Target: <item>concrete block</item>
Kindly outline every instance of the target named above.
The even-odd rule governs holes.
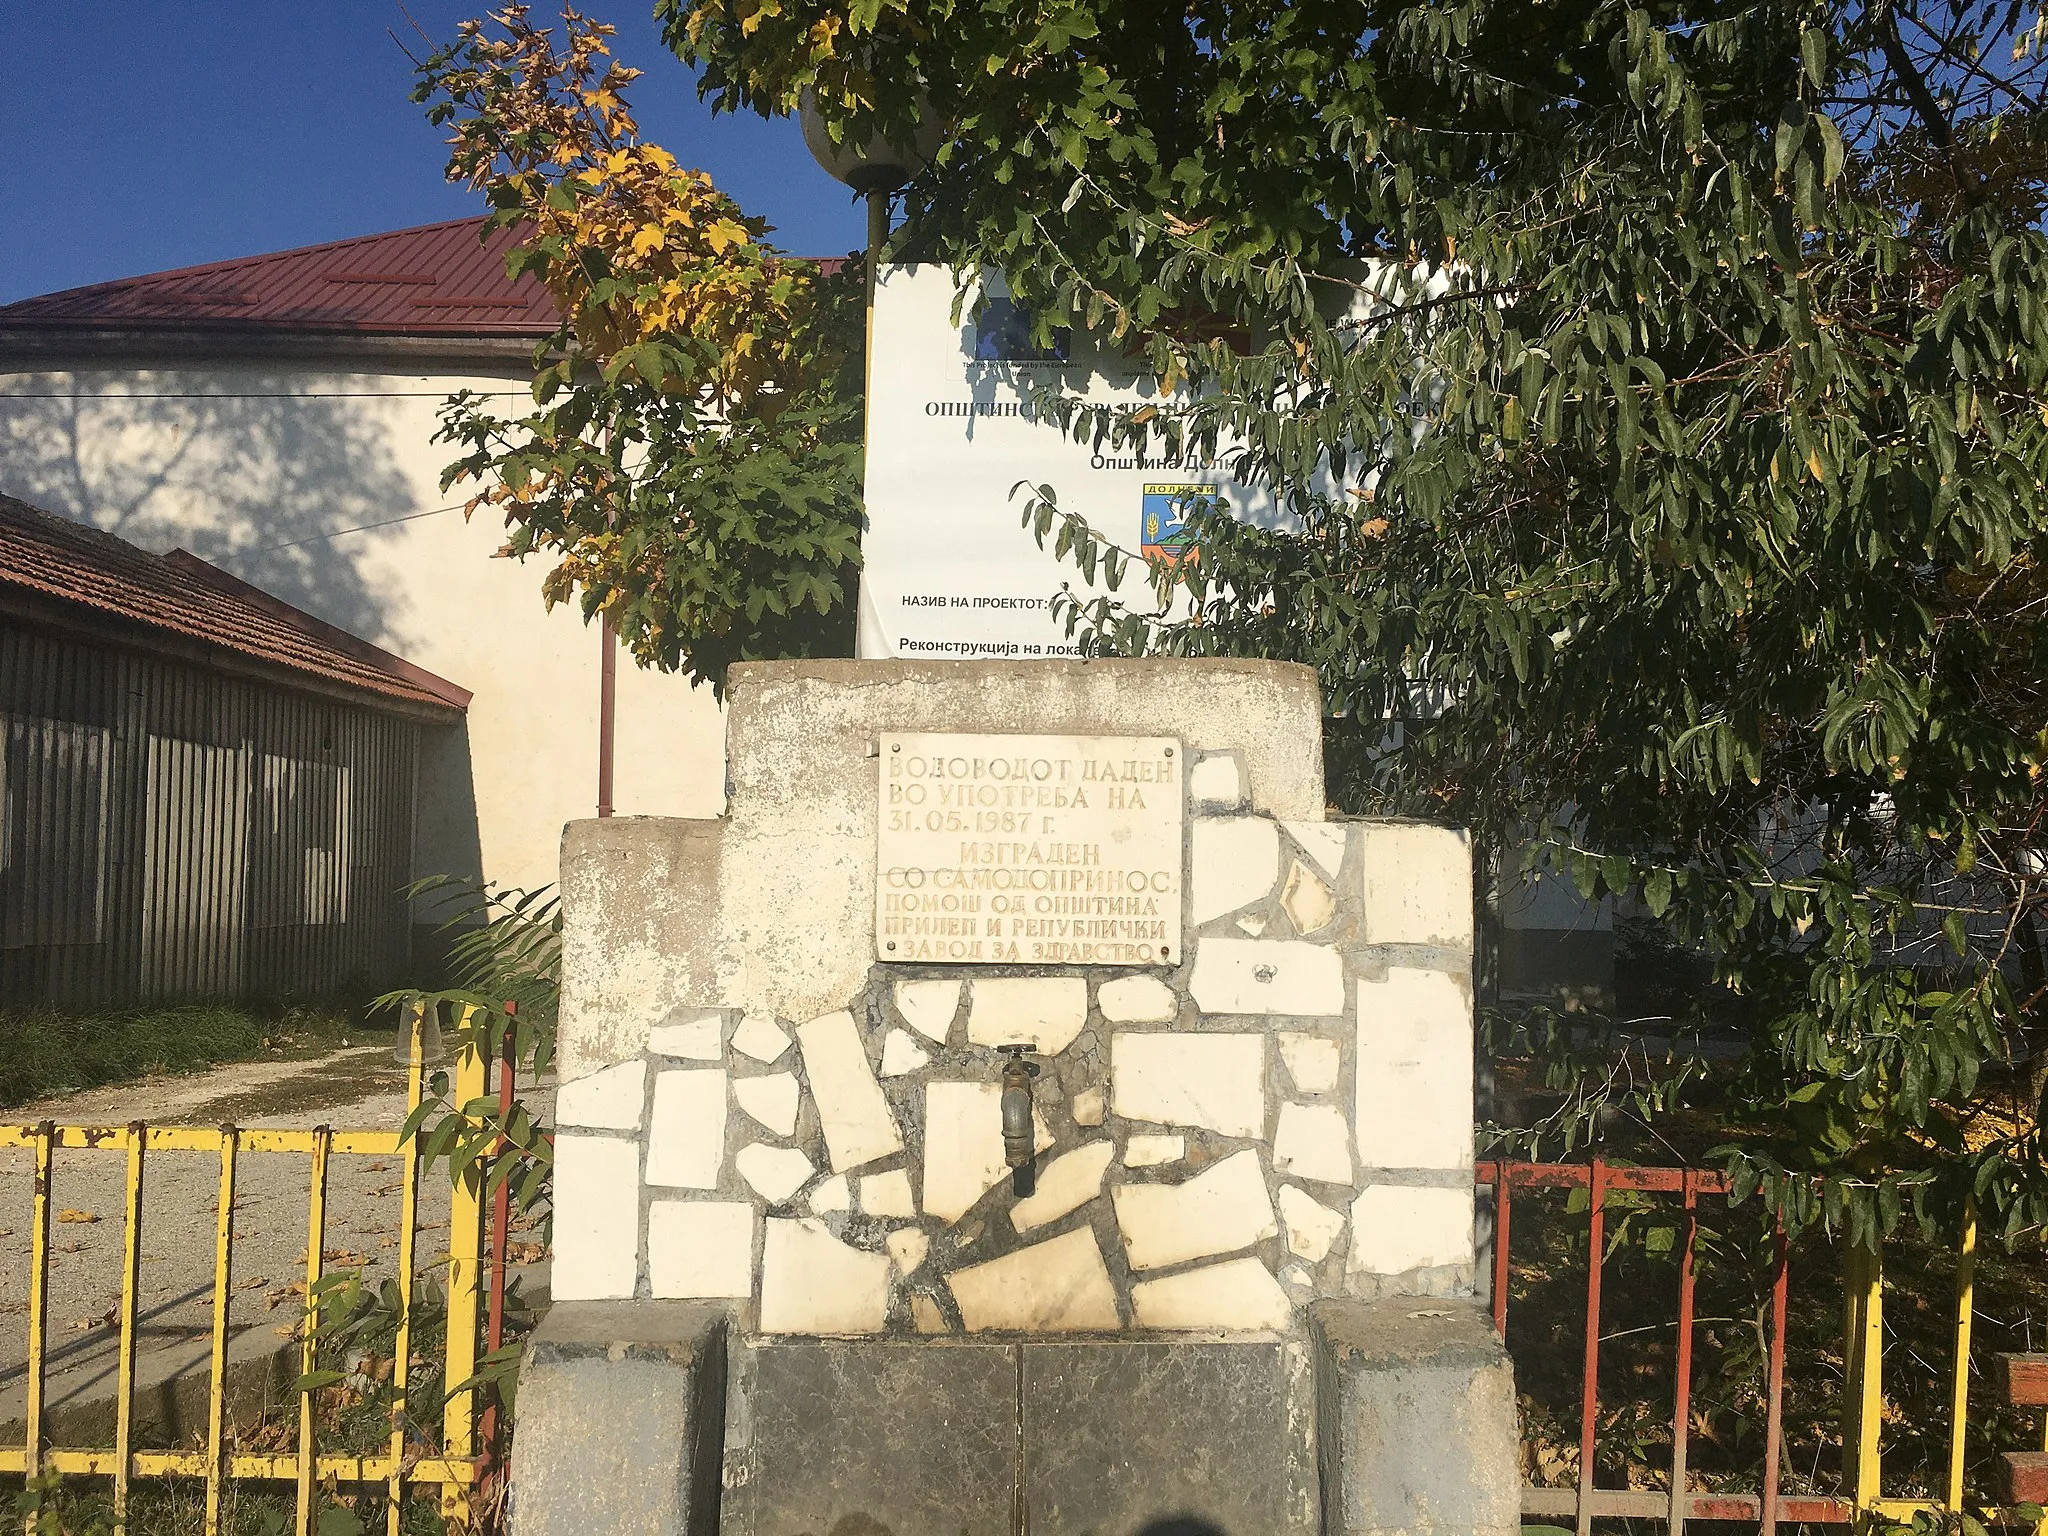
[[[1018,1448],[1016,1359],[1013,1345],[947,1340],[820,1342],[749,1339],[735,1342],[727,1427],[721,1536],[942,1536],[1011,1530]]]
[[[1021,1402],[1026,1434],[1024,1496],[1031,1536],[1199,1536],[1315,1536],[1319,1529],[1312,1439],[1311,1374],[1300,1342],[1177,1342],[1080,1341],[1023,1345]],[[945,1530],[1010,1531],[1009,1522],[968,1527],[964,1520]]]
[[[528,1341],[522,1368],[512,1460],[511,1536],[581,1536],[600,1530],[615,1536],[716,1536],[725,1416],[726,1311],[697,1303],[653,1302],[556,1302]]]
[[[1316,1424],[1325,1531],[1331,1536],[1517,1536],[1521,1527],[1519,1441],[1512,1366],[1489,1318],[1477,1303],[1399,1298],[1374,1302],[1320,1300],[1309,1310],[1315,1363]]]

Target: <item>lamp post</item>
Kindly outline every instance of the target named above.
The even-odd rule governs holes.
[[[799,116],[805,144],[822,169],[866,199],[868,220],[867,245],[870,303],[878,276],[879,251],[889,229],[889,197],[926,166],[940,138],[936,129],[922,122],[911,145],[893,145],[878,135],[862,143],[834,140],[816,105],[814,94],[807,88],[800,99]]]

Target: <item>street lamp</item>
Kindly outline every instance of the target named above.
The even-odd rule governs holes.
[[[868,212],[868,258],[870,291],[876,279],[879,250],[888,232],[888,207],[890,196],[922,170],[938,147],[940,133],[931,123],[922,120],[910,146],[892,144],[877,134],[863,143],[835,141],[817,107],[814,93],[807,88],[800,99],[799,114],[804,141],[817,162],[827,173],[865,198]]]

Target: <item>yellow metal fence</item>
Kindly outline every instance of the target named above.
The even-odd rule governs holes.
[[[417,1272],[419,1137],[402,1138],[396,1130],[260,1129],[155,1126],[89,1127],[45,1124],[0,1126],[0,1147],[33,1150],[24,1444],[0,1447],[0,1475],[19,1474],[33,1487],[50,1475],[110,1480],[115,1531],[126,1536],[132,1486],[141,1479],[204,1480],[206,1536],[222,1530],[224,1491],[234,1481],[293,1486],[296,1536],[313,1531],[316,1486],[332,1484],[387,1492],[387,1536],[399,1536],[405,1492],[436,1489],[443,1518],[466,1522],[480,1475],[475,1376],[481,1301],[482,1209],[475,1181],[454,1186],[446,1273],[447,1335],[443,1381],[456,1390],[415,1414],[406,1399]],[[396,1277],[400,1298],[389,1443],[382,1455],[324,1455],[316,1447],[315,1392],[300,1391],[296,1454],[251,1454],[234,1451],[225,1408],[234,1258],[233,1218],[239,1162],[258,1154],[305,1157],[309,1169],[304,1312],[299,1329],[301,1374],[314,1370],[329,1168],[334,1157],[401,1158],[403,1171]],[[144,1183],[151,1153],[211,1153],[219,1159],[206,1439],[204,1449],[137,1451],[132,1438]],[[126,1166],[114,1445],[88,1449],[51,1449],[44,1445],[52,1170],[58,1151],[125,1153]],[[470,1105],[485,1093],[487,1065],[474,1050],[466,1050],[452,1066],[451,1100]],[[407,1113],[419,1106],[423,1090],[422,1028],[417,1012],[411,1022]],[[419,1436],[439,1409],[439,1454],[419,1454]],[[56,1528],[32,1512],[26,1521],[29,1536]]]

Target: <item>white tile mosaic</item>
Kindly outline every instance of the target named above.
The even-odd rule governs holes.
[[[1357,1028],[1355,1050],[1355,1127],[1359,1160],[1367,1167],[1466,1168],[1473,1162],[1472,1031],[1469,999],[1456,978],[1438,971],[1391,966],[1382,979],[1361,981],[1357,988]]]
[[[721,1009],[677,1010],[670,1019],[651,1030],[647,1049],[650,1054],[689,1060],[717,1061],[722,1057],[724,1014]]]
[[[1365,1188],[1351,1204],[1352,1238],[1346,1268],[1348,1274],[1394,1275],[1418,1268],[1472,1263],[1473,1257],[1473,1193],[1469,1187],[1441,1188],[1376,1185]]]
[[[1160,1124],[1206,1128],[1227,1136],[1258,1137],[1264,1134],[1266,1107],[1264,1084],[1265,1036],[1254,1034],[1192,1034],[1176,1032],[1119,1032],[1111,1037],[1111,1102],[1114,1112],[1128,1118]]]
[[[1140,974],[1120,977],[1102,983],[1097,990],[1097,1004],[1105,1019],[1112,1023],[1164,1023],[1173,1021],[1178,1011],[1178,999],[1170,987],[1156,977]]]
[[[1360,823],[1364,939],[1373,944],[1420,944],[1470,949],[1473,935],[1473,905],[1469,845],[1464,831],[1424,824]]]
[[[1337,1087],[1340,1069],[1340,1049],[1336,1042],[1323,1037],[1296,1032],[1280,1032],[1276,1037],[1282,1059],[1297,1090],[1306,1093],[1329,1092]]]
[[[1234,810],[1243,806],[1247,797],[1243,769],[1235,756],[1227,753],[1204,755],[1195,761],[1188,774],[1188,791],[1195,808],[1209,810]]]
[[[864,1214],[881,1217],[910,1218],[917,1216],[916,1204],[907,1171],[899,1169],[865,1176],[859,1179],[856,1194],[856,1207]]]
[[[556,1136],[553,1169],[554,1226],[551,1289],[557,1300],[630,1299],[636,1287],[639,1255],[640,1199],[639,1146],[632,1140],[560,1132]]]
[[[1225,1158],[1180,1184],[1124,1183],[1113,1190],[1113,1205],[1132,1268],[1151,1269],[1242,1249],[1277,1234],[1278,1228],[1257,1151],[1248,1149]]]
[[[788,1033],[771,1017],[758,1013],[747,1013],[735,1028],[730,1041],[732,1050],[765,1064],[774,1064],[787,1050],[791,1041]]]
[[[1328,1254],[1342,1233],[1346,1223],[1345,1215],[1324,1205],[1298,1186],[1282,1185],[1279,1191],[1278,1202],[1289,1250],[1312,1263],[1320,1263]]]
[[[734,1159],[736,1171],[761,1199],[772,1205],[786,1202],[810,1179],[815,1169],[809,1157],[799,1149],[772,1146],[762,1143],[752,1143],[740,1149]]]
[[[903,1137],[871,1068],[851,1012],[841,1011],[812,1020],[797,1029],[800,1053],[819,1116],[833,1172],[844,1172],[903,1150]]]
[[[885,1038],[880,1070],[882,1078],[893,1078],[907,1075],[920,1069],[931,1061],[930,1053],[919,1045],[915,1037],[904,1029],[891,1027]]]
[[[1198,926],[1267,897],[1278,876],[1279,838],[1276,823],[1264,817],[1202,817],[1192,821],[1189,867],[1189,923]]]
[[[1337,949],[1297,940],[1292,941],[1204,938],[1199,941],[1189,988],[1200,1010],[1210,1014],[1287,1014],[1309,1016],[1341,1013],[1344,1005],[1343,961]]]
[[[884,1241],[885,1247],[900,1274],[907,1277],[915,1273],[923,1263],[929,1252],[930,1240],[923,1231],[915,1227],[903,1227],[888,1233]]]
[[[1186,1138],[1180,1134],[1135,1133],[1127,1136],[1124,1153],[1124,1165],[1132,1168],[1157,1166],[1179,1161],[1186,1156]]]
[[[822,1214],[849,1211],[853,1208],[850,1182],[847,1175],[840,1174],[832,1176],[819,1182],[808,1198],[808,1205],[814,1213]]]
[[[646,1178],[649,1185],[708,1190],[717,1188],[723,1166],[727,1109],[727,1073],[717,1069],[666,1070],[656,1074],[648,1144]]]
[[[1000,1083],[981,1081],[933,1081],[925,1084],[925,1138],[922,1171],[922,1193],[926,1214],[951,1223],[966,1213],[993,1185],[1009,1177],[1001,1134]],[[1052,1136],[1035,1112],[1036,1148],[1041,1151],[1052,1145]]]
[[[886,1254],[864,1252],[841,1242],[817,1219],[767,1219],[765,1227],[759,1326],[763,1332],[814,1335],[860,1335],[880,1332],[886,1323],[890,1262]]]
[[[1335,919],[1337,908],[1335,894],[1302,860],[1294,860],[1282,893],[1281,904],[1297,934],[1305,937],[1318,933]]]
[[[911,1028],[936,1044],[945,1044],[958,1009],[963,982],[955,980],[897,981],[894,987],[894,999],[897,1012]]]
[[[742,1110],[764,1128],[777,1135],[786,1137],[794,1134],[799,1110],[799,1088],[795,1074],[784,1072],[762,1076],[733,1078],[731,1086],[734,1098]]]
[[[972,983],[967,1035],[971,1043],[987,1046],[1026,1043],[1043,1055],[1056,1055],[1066,1049],[1085,1024],[1088,1005],[1086,979],[1077,976],[978,978]]]
[[[554,1117],[557,1125],[581,1128],[634,1131],[640,1128],[645,1096],[646,1062],[637,1059],[608,1067],[561,1086],[557,1092]]]
[[[1327,880],[1335,882],[1340,874],[1351,824],[1316,822],[1285,822],[1286,831],[1313,860]]]
[[[1285,1330],[1292,1321],[1293,1307],[1282,1288],[1262,1262],[1254,1258],[1243,1258],[1133,1285],[1131,1297],[1135,1320],[1138,1327],[1177,1330]]]
[[[1350,1128],[1341,1110],[1331,1105],[1305,1105],[1289,1101],[1281,1105],[1273,1148],[1275,1170],[1308,1180],[1350,1186],[1353,1176]]]
[[[653,1201],[648,1210],[648,1267],[651,1295],[661,1299],[736,1298],[752,1296],[755,1208],[750,1201]]]
[[[990,1261],[951,1272],[947,1279],[967,1331],[1004,1330],[1043,1332],[1117,1329],[1121,1325],[1113,1287],[1093,1232],[1085,1227]]]
[[[1037,1170],[1034,1194],[1016,1202],[1010,1216],[1019,1232],[1031,1230],[1057,1220],[1100,1194],[1104,1176],[1115,1154],[1114,1143],[1103,1141],[1084,1145],[1053,1159]]]

